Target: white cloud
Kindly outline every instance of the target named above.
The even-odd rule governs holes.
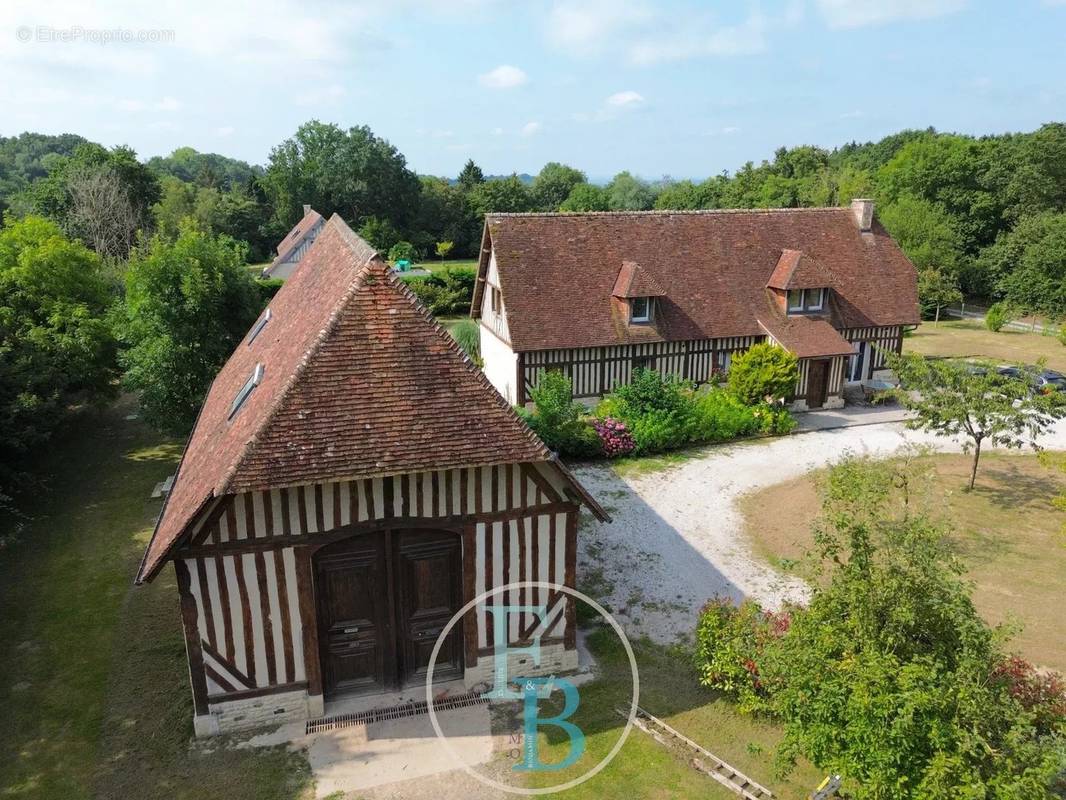
[[[528,82],[528,75],[520,68],[510,65],[501,65],[486,73],[478,76],[478,83],[485,87],[495,89],[509,89],[521,86]]]
[[[865,116],[865,112],[858,110],[853,110],[851,111],[842,113],[840,116],[841,119],[855,119],[860,118]]]
[[[668,11],[639,0],[558,0],[547,17],[545,33],[550,43],[574,56],[590,56],[619,53],[630,63],[644,65],[702,57],[732,57],[762,52],[768,47],[766,33],[773,28],[793,25],[803,17],[802,0],[788,0],[774,16],[762,13],[758,4],[751,4],[745,15],[735,21],[723,20],[722,15],[709,12],[697,4]]]
[[[520,132],[522,137],[530,137],[538,133],[542,128],[542,123],[535,121],[530,121],[523,126]]]
[[[707,136],[727,136],[739,133],[742,129],[738,126],[726,126],[709,131],[704,134]]]
[[[900,20],[912,20],[933,18],[960,11],[966,4],[966,0],[881,0],[877,3],[870,0],[817,0],[816,4],[821,15],[831,28],[853,28],[884,24]]]
[[[227,137],[232,136],[235,132],[235,128],[232,126],[222,126],[215,129],[216,136],[223,137]]]
[[[637,92],[630,90],[615,93],[606,99],[606,105],[619,108],[631,107],[645,103],[645,98]]]

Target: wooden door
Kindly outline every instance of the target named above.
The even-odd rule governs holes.
[[[454,533],[416,530],[395,532],[395,570],[398,593],[397,597],[399,684],[403,686],[424,682],[431,653],[438,637],[450,619],[462,606],[462,567],[460,538]],[[434,669],[434,681],[461,678],[463,663],[463,626],[461,621],[452,628],[438,655]]]
[[[457,533],[431,530],[391,530],[356,535],[323,548],[314,556],[320,656],[324,692],[327,697],[349,693],[372,694],[424,681],[432,648],[445,625],[462,605],[461,537]],[[457,622],[439,651],[434,673],[435,680],[448,680],[463,676],[463,625]]]
[[[383,691],[393,683],[392,677],[395,671],[395,637],[390,618],[386,547],[383,533],[357,536],[325,547],[316,554],[316,586],[320,655],[324,691],[327,696],[343,693],[371,693]]]
[[[821,408],[826,400],[829,371],[829,362],[825,360],[814,360],[809,362],[807,388],[807,408]]]

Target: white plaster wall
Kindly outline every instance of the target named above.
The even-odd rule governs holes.
[[[517,356],[509,346],[483,325],[480,325],[480,352],[484,363],[483,370],[490,382],[509,403],[516,403],[517,389],[516,383],[517,377]]]

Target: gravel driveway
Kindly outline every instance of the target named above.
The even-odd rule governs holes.
[[[959,451],[961,443],[906,430],[900,422],[827,430],[708,448],[699,456],[656,472],[622,478],[606,465],[585,466],[574,470],[581,481],[610,512],[614,521],[603,525],[584,515],[579,535],[578,586],[604,602],[628,632],[668,644],[691,635],[698,609],[710,596],[750,597],[771,608],[788,599],[802,599],[807,589],[801,580],[780,574],[751,552],[735,502],[743,494],[797,477],[839,459],[847,450],[858,454],[889,455],[910,442],[928,444],[941,451]],[[1040,443],[1049,449],[1066,450],[1066,424],[1062,423]]]

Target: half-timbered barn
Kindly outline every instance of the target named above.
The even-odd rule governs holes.
[[[845,384],[863,382],[884,366],[886,353],[900,352],[904,330],[919,323],[916,270],[875,217],[872,200],[855,200],[849,208],[637,212],[490,214],[486,221],[471,317],[480,320],[481,353],[487,378],[511,403],[525,404],[544,371],[561,370],[571,378],[576,398],[597,398],[630,381],[633,371],[642,367],[702,384],[718,371],[728,371],[732,356],[758,342],[771,341],[796,353],[801,372],[792,400],[796,410],[841,406]]]
[[[371,247],[335,216],[328,221],[300,265],[218,374],[203,405],[138,573],[137,583],[153,580],[169,562],[176,570],[198,735],[325,715],[331,702],[356,694],[374,694],[422,684],[432,648],[446,623],[463,605],[489,589],[524,580],[574,586],[578,506],[585,503],[600,520],[607,516],[515,413]],[[511,617],[508,641],[541,640],[541,664],[526,664],[523,674],[557,673],[576,667],[574,606],[563,593],[532,588],[496,601],[548,607],[547,616]],[[446,637],[434,671],[438,681],[492,682],[493,625],[479,605]]]

